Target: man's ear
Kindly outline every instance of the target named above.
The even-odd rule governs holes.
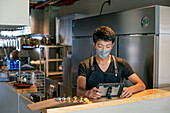
[[[93,45],[95,49],[96,47],[96,45],[93,41]]]
[[[114,44],[114,42],[112,45],[113,48]]]

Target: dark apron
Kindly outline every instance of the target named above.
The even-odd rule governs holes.
[[[117,68],[116,61],[114,56],[112,56],[112,57],[114,61],[114,67],[113,69],[115,70],[115,74],[106,73],[102,72],[95,71],[94,67],[93,63],[94,65],[94,60],[92,60],[93,58],[91,60],[92,63],[91,68],[92,71],[87,81],[86,89],[89,90],[93,88],[94,87],[98,87],[96,86],[100,83],[119,83],[120,81],[119,77],[117,75],[118,73]]]

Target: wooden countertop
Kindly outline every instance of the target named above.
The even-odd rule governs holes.
[[[110,106],[124,104],[136,102],[149,100],[161,98],[166,97],[170,97],[170,91],[168,91],[157,89],[149,89],[135,94],[134,94],[129,98],[127,98],[121,99],[117,97],[114,97],[110,100],[105,99],[107,98],[103,98],[93,101],[93,103],[91,104],[84,104],[72,106],[63,107],[59,108],[55,108],[47,109],[42,111],[49,113],[54,113],[58,112],[60,113],[67,112],[71,112],[84,110],[97,108]]]
[[[17,94],[21,94],[30,93],[37,92],[37,88],[32,86],[29,88],[17,88],[13,86],[13,83],[15,82],[4,82],[3,84],[8,88]]]

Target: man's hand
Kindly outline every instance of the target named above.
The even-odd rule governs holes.
[[[87,91],[86,93],[87,97],[94,99],[101,98],[102,94],[101,95],[100,90],[95,87],[91,88],[93,89]]]
[[[127,98],[131,96],[133,94],[130,88],[124,87],[121,95],[120,94],[120,98]]]

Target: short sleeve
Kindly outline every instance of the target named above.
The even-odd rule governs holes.
[[[123,59],[122,62],[123,60],[122,64],[123,62],[123,77],[127,79],[125,80],[128,80],[128,77],[132,75],[133,73],[134,75],[134,72],[132,68],[127,61]]]
[[[82,62],[84,61],[81,61],[78,68],[78,76],[85,76],[86,78],[86,68],[84,63]]]

